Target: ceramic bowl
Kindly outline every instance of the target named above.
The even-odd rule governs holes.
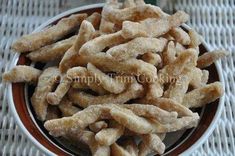
[[[32,95],[34,88],[23,83],[14,83],[12,84],[8,84],[7,88],[8,90],[8,99],[10,108],[13,115],[18,125],[32,142],[47,155],[87,155],[86,151],[82,149],[76,150],[67,142],[65,142],[59,138],[55,138],[49,135],[43,126],[43,123],[36,118],[30,102],[30,98]],[[194,110],[198,112],[200,116],[200,121],[197,127],[187,130],[168,134],[164,141],[167,147],[164,155],[176,155],[183,154],[187,155],[193,151],[207,139],[212,132],[220,115],[223,108],[224,100],[223,96],[221,98],[212,103],[205,106],[205,107]],[[33,32],[41,31],[41,30],[58,22],[62,18],[70,15],[76,13],[86,12],[86,13],[90,14],[94,12],[101,12],[103,4],[93,4],[95,5],[84,6],[69,10],[52,18],[44,23]],[[15,54],[15,56],[11,63],[10,68],[14,67],[16,65],[29,65],[34,66],[37,68],[43,68],[44,65],[39,63],[31,63],[29,59],[26,58],[24,54]],[[224,81],[221,72],[221,67],[216,63],[208,68],[210,75],[209,82],[220,81],[224,84]],[[204,41],[200,47],[200,51],[203,53],[210,50]],[[186,25],[182,25],[185,30],[190,28]]]

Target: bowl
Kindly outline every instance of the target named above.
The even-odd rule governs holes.
[[[82,148],[77,150],[70,143],[63,140],[59,138],[55,138],[49,135],[49,134],[45,129],[42,122],[35,118],[35,114],[30,103],[30,98],[33,92],[34,88],[30,86],[23,83],[15,83],[11,84],[7,84],[8,94],[8,102],[12,113],[18,125],[29,139],[40,149],[47,155],[87,155],[88,153],[84,150]],[[207,105],[202,108],[196,109],[194,111],[198,112],[200,116],[200,120],[198,126],[195,128],[178,132],[168,134],[164,141],[167,147],[164,155],[177,155],[181,154],[186,155],[191,153],[207,139],[210,135],[216,126],[216,122],[219,118],[221,114],[223,107],[224,101],[224,97],[221,98],[212,103]],[[66,17],[72,14],[77,13],[86,13],[90,14],[94,12],[100,12],[104,4],[100,2],[100,4],[89,5],[69,10],[54,17],[44,23],[33,32],[41,31],[43,29],[58,22],[61,18]],[[25,54],[20,54],[16,53],[10,65],[10,69],[16,65],[29,65],[34,66],[37,68],[43,68],[44,64],[38,63],[33,63],[25,57]],[[220,81],[224,85],[224,80],[222,76],[222,70],[217,62],[206,69],[210,71],[209,83],[216,81]],[[211,50],[209,48],[206,44],[204,40],[200,46],[200,52],[204,53]],[[187,30],[191,28],[186,25],[181,26]]]

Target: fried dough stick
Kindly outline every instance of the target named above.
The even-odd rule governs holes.
[[[148,84],[146,95],[146,97],[151,99],[154,98],[158,98],[162,96],[163,94],[163,88],[160,83],[156,81],[157,82],[155,82]]]
[[[193,29],[190,29],[188,33],[190,37],[191,42],[190,43],[189,47],[192,48],[198,48],[198,47],[201,43],[202,41],[200,40],[202,40],[200,35]]]
[[[124,126],[130,130],[139,134],[158,133],[162,133],[171,132],[179,130],[183,128],[188,128],[195,127],[199,119],[199,117],[197,113],[195,113],[191,116],[188,116],[176,119],[173,123],[163,124],[162,124],[155,120],[145,119],[147,118],[140,117],[135,114],[130,110],[124,108],[118,107],[120,108],[112,109],[110,110],[110,114],[115,121]]]
[[[190,76],[189,73],[191,71],[183,71],[182,73],[176,81],[177,82],[172,83],[169,87],[164,93],[164,97],[166,97],[175,101],[179,103],[182,103],[182,101],[186,92],[187,92],[191,78],[188,76]]]
[[[158,75],[161,79],[160,80],[162,81],[159,81],[161,84],[166,82],[168,78],[173,79],[171,78],[175,78],[182,73],[183,69],[187,66],[190,66],[191,63],[193,67],[194,66],[196,65],[195,61],[197,56],[196,55],[196,50],[194,49],[187,49],[181,53],[180,54],[172,63],[165,66],[164,67],[164,68],[159,71]],[[166,76],[168,77],[165,77]]]
[[[191,41],[190,37],[187,32],[185,32],[182,28],[178,27],[174,28],[172,28],[169,32],[169,33],[173,38],[174,36],[174,39],[178,42],[183,45],[188,45],[192,42]]]
[[[148,52],[144,54],[141,56],[141,59],[146,62],[155,66],[157,66],[157,67],[162,65],[162,58],[160,57],[161,56],[155,53]]]
[[[93,35],[95,31],[95,30],[91,23],[85,20],[84,20],[81,25],[79,31],[78,35],[72,47],[69,49],[68,50],[63,57],[59,65],[59,68],[62,73],[66,72],[67,70],[77,64],[75,62],[79,60],[76,60],[78,53],[83,44],[92,39]]]
[[[100,27],[101,18],[101,14],[96,12],[94,12],[94,13],[87,17],[86,20],[90,22],[96,30]]]
[[[155,119],[162,123],[167,123],[174,122],[176,119],[178,114],[175,112],[168,112],[164,110],[152,105],[142,104],[119,104],[121,105],[117,105],[131,110],[133,112],[139,116],[141,116],[149,118]]]
[[[96,134],[95,137],[96,141],[100,144],[105,146],[109,146],[116,142],[119,138],[123,135],[124,131],[125,128],[121,125],[113,121],[111,121],[111,126],[108,128],[103,129]]]
[[[167,46],[167,48],[163,51],[162,55],[163,59],[163,64],[166,65],[170,64],[174,62],[176,58],[176,49],[173,41],[170,41]]]
[[[42,121],[44,121],[46,118],[48,103],[46,99],[47,94],[53,89],[57,81],[57,79],[60,75],[59,69],[56,67],[49,67],[43,71],[38,80],[38,83],[34,93],[31,98],[32,105],[36,114],[38,119]]]
[[[69,48],[71,48],[75,41],[77,37],[77,35],[75,35],[71,37],[70,38],[59,41],[50,45],[48,45],[30,53],[26,56],[29,57],[32,61],[47,62],[52,61],[57,59],[61,59],[65,53]],[[100,19],[100,14],[95,12],[86,19],[88,21],[92,23],[92,24],[95,28],[99,27]]]
[[[164,110],[171,112],[174,111],[172,112],[177,112],[179,117],[186,116],[192,116],[193,112],[191,110],[184,106],[170,99],[166,98],[159,98],[149,99],[143,98],[135,101],[138,103],[142,103],[145,104],[152,105],[156,106]]]
[[[152,152],[154,152],[158,154],[163,154],[165,150],[165,146],[164,144],[157,134],[145,134],[147,135],[142,135],[142,141],[139,145],[139,151],[138,155],[141,156],[145,156],[151,153]]]
[[[143,4],[145,5],[131,7],[122,9],[114,8],[113,5],[105,5],[102,12],[102,16],[107,20],[113,23],[118,24],[119,24],[125,21],[136,21],[143,20],[147,18],[159,18],[167,15],[163,12],[159,7],[148,4]]]
[[[181,24],[186,22],[189,18],[189,15],[182,11],[177,11],[176,13],[170,16],[164,17],[159,19],[153,18],[149,18],[145,20],[138,22],[125,21],[123,22],[122,31],[122,35],[124,38],[128,38],[145,37],[158,37],[166,33],[173,28],[176,27],[180,26]],[[158,29],[155,28],[160,28]]]
[[[103,104],[110,103],[124,103],[132,99],[138,98],[142,96],[144,91],[142,85],[141,85],[137,83],[133,83],[123,92],[119,94],[109,94],[101,96],[94,96],[90,94],[80,91],[80,92],[73,90],[69,91],[69,93],[68,94],[70,99],[73,103],[85,108],[91,105]]]
[[[85,128],[89,125],[97,121],[98,120],[107,119],[111,119],[110,112],[110,111],[114,110],[113,111],[117,110],[119,113],[119,111],[124,109],[124,111],[126,111],[121,114],[117,113],[117,119],[120,115],[124,114],[129,115],[125,113],[130,111],[133,116],[133,113],[135,118],[135,114],[140,115],[146,115],[141,112],[142,111],[138,111],[134,109],[133,108],[134,114],[131,110],[122,107],[114,104],[105,104],[103,105],[94,105],[90,106],[79,112],[70,117],[65,117],[58,119],[46,121],[44,125],[46,129],[50,132],[51,135],[56,136],[60,136],[72,131],[76,132],[77,131]],[[144,121],[144,123],[145,128],[147,123],[148,130],[151,123],[149,122],[145,123]],[[137,118],[140,118],[141,120],[146,121],[146,119],[137,116]],[[124,124],[122,123],[118,123],[122,125]],[[126,117],[123,118],[127,119]],[[149,116],[145,116],[150,117]]]
[[[167,40],[164,38],[158,38],[160,39],[155,38],[151,38],[139,37],[140,38],[136,38],[126,43],[115,46],[109,49],[106,53],[109,54],[116,59],[120,60],[125,60],[130,58],[134,58],[138,56],[138,55],[142,55],[148,52],[154,52],[154,53],[158,52],[162,52],[164,48],[167,43]]]
[[[99,30],[101,34],[108,34],[115,33],[116,30],[115,25],[114,23],[108,21],[103,18],[102,17],[100,25]]]
[[[156,67],[151,64],[145,62],[134,58],[123,61],[119,61],[111,57],[105,53],[100,53],[96,54],[92,54],[86,57],[85,56],[84,62],[77,63],[80,65],[83,65],[88,63],[89,62],[91,63],[104,72],[115,72],[125,74],[135,75],[137,76],[142,75],[148,78],[152,78],[151,79],[157,76],[156,74],[157,72]]]
[[[109,113],[110,109],[111,108],[98,105],[94,105],[96,106],[91,106],[77,113],[70,117],[64,117],[59,119],[49,120],[45,122],[44,127],[49,131],[51,135],[55,136],[55,137],[64,135],[71,132],[79,132],[77,131],[82,130],[85,128],[89,125],[97,121],[97,120],[110,118]]]
[[[71,37],[70,38],[59,41],[50,45],[45,46],[35,51],[30,52],[27,56],[30,60],[37,62],[46,62],[53,61],[57,59],[61,59],[66,51],[73,45],[76,39],[77,35],[75,35]]]
[[[73,88],[85,89],[89,89],[89,88],[100,95],[103,95],[108,93],[102,86],[97,83],[96,77],[91,76],[88,71],[85,67],[72,67],[74,68],[70,68],[67,72],[67,77],[68,77],[73,80],[72,85]]]
[[[38,78],[42,72],[42,71],[32,67],[24,65],[18,65],[16,66],[9,71],[4,73],[2,77],[3,77],[3,81],[6,82],[11,82],[15,83],[19,82],[23,82],[36,83],[38,80]]]
[[[90,130],[96,133],[102,130],[103,129],[107,128],[108,126],[108,124],[104,121],[97,121],[97,122],[90,124],[89,127]]]
[[[20,38],[15,42],[13,43],[12,47],[15,51],[20,52],[26,52],[36,50],[40,48],[49,44],[51,44],[60,39],[61,39],[76,29],[87,16],[87,14],[75,14],[63,19],[62,19],[55,25],[45,29],[42,31],[26,35]]]
[[[208,52],[198,57],[197,63],[197,67],[201,68],[205,68],[209,66],[216,61],[228,55],[228,52],[227,51],[217,50],[216,51]]]
[[[214,101],[223,95],[224,91],[221,83],[219,82],[213,82],[215,83],[208,84],[200,88],[195,89],[191,91],[186,94],[185,95],[183,99],[182,105],[186,106],[184,107],[193,108],[201,107],[203,106]]]
[[[90,55],[98,53],[105,49],[105,48],[110,46],[115,45],[122,43],[126,41],[127,40],[123,38],[121,34],[121,31],[118,31],[118,32],[111,34],[102,35],[94,39],[89,41],[83,45],[79,51],[79,54],[82,55]]]
[[[72,82],[73,81],[66,76],[68,75],[64,75],[61,82],[60,83],[57,87],[55,91],[53,92],[49,92],[47,95],[47,102],[51,104],[52,105],[58,105],[62,99],[68,91]]]
[[[99,82],[100,82],[100,85],[105,89],[111,93],[117,94],[122,92],[126,89],[126,85],[124,83],[117,81],[119,80],[115,80],[115,79],[110,77],[101,71],[93,65],[90,63],[88,63],[87,67],[89,74],[93,76],[93,77],[97,77]]]
[[[108,34],[116,32],[116,29],[115,24],[105,19],[103,15],[103,8],[102,10],[101,16],[102,14],[102,16],[100,24],[99,30],[101,34]],[[116,8],[119,8],[119,3],[116,1],[109,1],[109,2],[105,4],[107,5],[111,5]]]

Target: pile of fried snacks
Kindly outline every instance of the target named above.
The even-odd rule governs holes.
[[[142,0],[125,0],[124,4],[113,0],[109,0],[104,6],[101,14],[95,13],[89,15],[85,13],[72,15],[62,19],[56,24],[39,32],[26,35],[20,38],[11,46],[17,53],[25,53],[28,58],[34,62],[48,63],[52,61],[59,62],[57,65],[40,70],[30,66],[18,65],[3,75],[3,81],[8,82],[25,82],[35,86],[35,90],[31,98],[31,102],[38,119],[44,122],[44,126],[52,136],[57,137],[61,136],[67,139],[73,140],[76,144],[83,143],[87,145],[93,155],[100,156],[112,155],[117,156],[123,155],[144,156],[151,153],[163,155],[165,148],[163,141],[166,133],[196,127],[199,120],[199,115],[190,109],[201,107],[214,101],[223,95],[223,87],[219,81],[208,84],[209,71],[205,69],[219,59],[227,55],[226,51],[218,50],[201,54],[199,48],[202,38],[194,29],[186,30],[180,26],[189,20],[189,15],[183,11],[178,11],[172,15],[165,14],[159,7],[147,4]],[[137,144],[134,138],[142,140]]]

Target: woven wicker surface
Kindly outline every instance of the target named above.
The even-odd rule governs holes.
[[[231,57],[228,57],[221,62],[221,65],[223,69],[223,74],[225,81],[225,107],[221,116],[213,133],[205,143],[192,153],[192,155],[235,155],[235,104],[235,86],[234,88],[235,70],[234,66],[235,60],[235,40],[233,39],[235,36],[235,0],[176,0],[174,1],[167,1],[168,5],[165,9],[171,12],[175,10],[184,10],[192,16],[188,24],[193,27],[204,36],[207,43],[213,48],[221,48],[229,50],[231,52]],[[21,35],[32,32],[35,28],[48,19],[59,13],[71,8],[77,7],[81,5],[90,4],[94,1],[91,0],[84,0],[80,1],[70,0],[0,0],[0,68],[1,74],[8,69],[9,63],[13,56],[9,49],[12,42]],[[27,138],[21,131],[15,123],[14,119],[10,113],[7,102],[7,96],[4,84],[0,83],[0,155],[34,155],[32,156],[43,155]],[[2,77],[0,75],[0,82],[2,81]],[[97,3],[101,1],[95,1]]]

